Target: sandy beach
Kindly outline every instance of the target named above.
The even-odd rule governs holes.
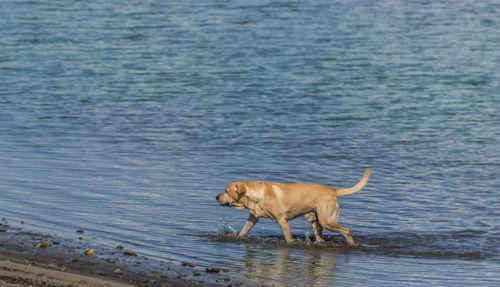
[[[78,241],[60,239],[48,234],[33,233],[25,230],[21,227],[12,227],[4,217],[0,225],[0,286],[55,286],[115,286],[119,287],[132,286],[234,286],[241,285],[241,283],[233,282],[223,270],[198,266],[187,262],[160,263],[119,245],[114,250],[104,249],[95,250],[84,246]],[[83,230],[74,231],[81,240],[85,235]]]
[[[9,258],[0,260],[0,286],[82,286],[118,286],[122,287],[129,286],[135,286],[130,284],[108,279],[103,279],[86,275],[77,274],[69,272],[50,269],[36,266],[31,263],[15,263]]]

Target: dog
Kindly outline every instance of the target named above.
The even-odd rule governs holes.
[[[366,185],[370,176],[370,169],[368,168],[359,182],[351,188],[335,189],[322,185],[309,183],[280,183],[260,181],[244,182],[240,181],[231,183],[226,186],[225,191],[216,196],[218,203],[223,206],[235,208],[239,210],[247,209],[250,214],[244,226],[237,236],[245,236],[259,220],[259,218],[267,218],[277,222],[281,228],[287,243],[292,242],[292,237],[288,221],[303,215],[311,225],[317,242],[322,243],[326,241],[322,238],[323,228],[339,233],[345,237],[349,245],[356,245],[349,228],[342,227],[337,223],[339,208],[337,197],[356,193]]]

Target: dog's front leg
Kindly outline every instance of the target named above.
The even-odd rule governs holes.
[[[250,214],[247,220],[247,221],[242,229],[238,235],[239,236],[245,236],[252,228],[258,221],[258,217],[257,217],[251,213]]]
[[[281,228],[284,235],[285,239],[287,243],[291,243],[292,242],[292,238],[290,228],[288,222],[286,218],[282,218],[278,220],[278,222]]]

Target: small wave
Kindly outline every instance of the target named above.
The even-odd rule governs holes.
[[[228,225],[224,225],[216,234],[192,235],[206,238],[214,241],[236,243],[248,245],[258,245],[259,248],[269,249],[282,248],[335,248],[339,252],[359,252],[377,254],[387,256],[405,256],[440,259],[466,259],[475,260],[486,259],[495,257],[495,243],[484,244],[485,242],[498,241],[484,236],[478,241],[478,233],[473,230],[467,230],[455,232],[439,234],[422,234],[399,232],[395,233],[371,234],[364,234],[355,236],[357,246],[349,246],[341,236],[334,235],[324,236],[326,243],[315,243],[308,233],[302,236],[294,235],[294,239],[292,243],[286,243],[282,235],[267,235],[238,237],[236,231]]]
[[[472,238],[483,237],[487,232],[482,230],[467,229],[463,230],[450,232],[453,237],[466,238]]]
[[[449,259],[453,258],[462,259],[486,259],[495,257],[495,243],[498,239],[489,237],[474,230],[464,230],[462,231],[456,231],[448,233],[432,234],[425,234],[407,233],[403,232],[365,235],[360,235],[356,237],[361,247],[366,246],[376,246],[376,248],[371,248],[367,251],[393,256],[409,256],[442,259]]]
[[[345,241],[340,237],[328,236],[324,237],[327,242],[323,243],[318,243],[311,239],[309,232],[302,236],[293,235],[293,242],[287,244],[282,235],[271,235],[249,236],[239,237],[233,229],[225,227],[226,228],[219,229],[216,234],[192,235],[193,236],[203,237],[218,242],[228,242],[244,244],[257,245],[262,249],[285,248],[283,247],[292,248],[322,248],[326,247],[333,248],[338,248],[351,249],[356,247],[347,245]],[[362,245],[367,248],[372,247],[369,245]]]

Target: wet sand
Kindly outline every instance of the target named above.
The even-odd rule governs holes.
[[[9,259],[3,259],[0,262],[0,286],[104,286],[104,285],[121,287],[134,286],[129,284],[108,279],[104,279],[82,275],[35,266],[31,263],[22,264],[13,262]]]
[[[12,227],[5,218],[0,223],[0,286],[55,286],[118,286],[228,286],[237,286],[242,284],[230,279],[228,274],[223,270],[198,266],[185,262],[172,262],[168,264],[150,259],[120,245],[113,249],[92,249],[87,247],[79,240],[63,240],[48,234],[33,233],[25,230],[21,227]],[[76,233],[79,239],[83,239],[84,231],[79,229]]]

